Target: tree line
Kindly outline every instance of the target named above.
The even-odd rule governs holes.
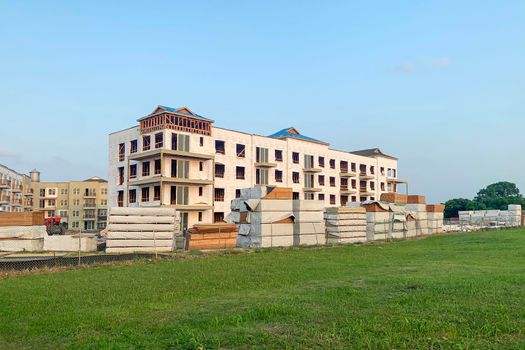
[[[525,207],[525,200],[516,184],[509,182],[499,182],[490,185],[479,191],[474,199],[457,198],[449,200],[445,204],[445,218],[449,218],[458,217],[458,212],[461,211],[488,210],[506,210],[509,204],[519,204]]]

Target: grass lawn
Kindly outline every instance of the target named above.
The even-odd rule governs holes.
[[[261,349],[304,348],[437,349],[525,348],[525,230],[503,231],[433,237],[424,240],[357,246],[280,250],[264,250],[250,253],[105,266],[0,278],[0,349],[79,349],[132,349],[255,348]]]

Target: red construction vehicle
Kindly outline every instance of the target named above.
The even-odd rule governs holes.
[[[61,218],[59,217],[51,217],[46,219],[45,220],[45,224],[48,235],[64,235],[65,231],[66,231],[64,227],[61,222]]]

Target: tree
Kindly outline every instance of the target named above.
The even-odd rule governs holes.
[[[458,198],[449,200],[445,204],[445,210],[444,214],[445,218],[459,217],[459,211],[464,211],[483,210],[487,208],[484,205],[472,200],[463,198]]]
[[[518,204],[525,205],[525,200],[521,194],[519,189],[514,183],[506,182],[498,182],[488,186],[484,189],[480,190],[474,200],[476,202],[482,205],[488,209],[495,210],[497,209],[502,210],[506,210],[509,204]]]

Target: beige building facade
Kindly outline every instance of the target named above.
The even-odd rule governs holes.
[[[138,120],[139,125],[109,135],[109,206],[167,206],[177,208],[181,213],[183,228],[198,223],[220,222],[230,211],[230,201],[239,196],[240,189],[261,185],[292,187],[296,199],[324,200],[326,206],[341,206],[349,202],[379,199],[381,193],[395,191],[399,183],[397,171],[397,158],[383,154],[378,148],[352,152],[331,149],[328,143],[302,135],[296,128],[287,128],[268,136],[255,135],[213,126],[214,121],[196,114],[186,107],[178,108],[158,106],[152,113]]]
[[[35,170],[31,172],[31,186],[33,190],[33,211],[41,210],[45,212],[45,218],[54,217],[60,217],[62,222],[64,223],[69,231],[95,232],[104,229],[107,223],[108,189],[107,181],[97,177],[93,177],[84,181],[58,182],[40,182],[40,174]]]

